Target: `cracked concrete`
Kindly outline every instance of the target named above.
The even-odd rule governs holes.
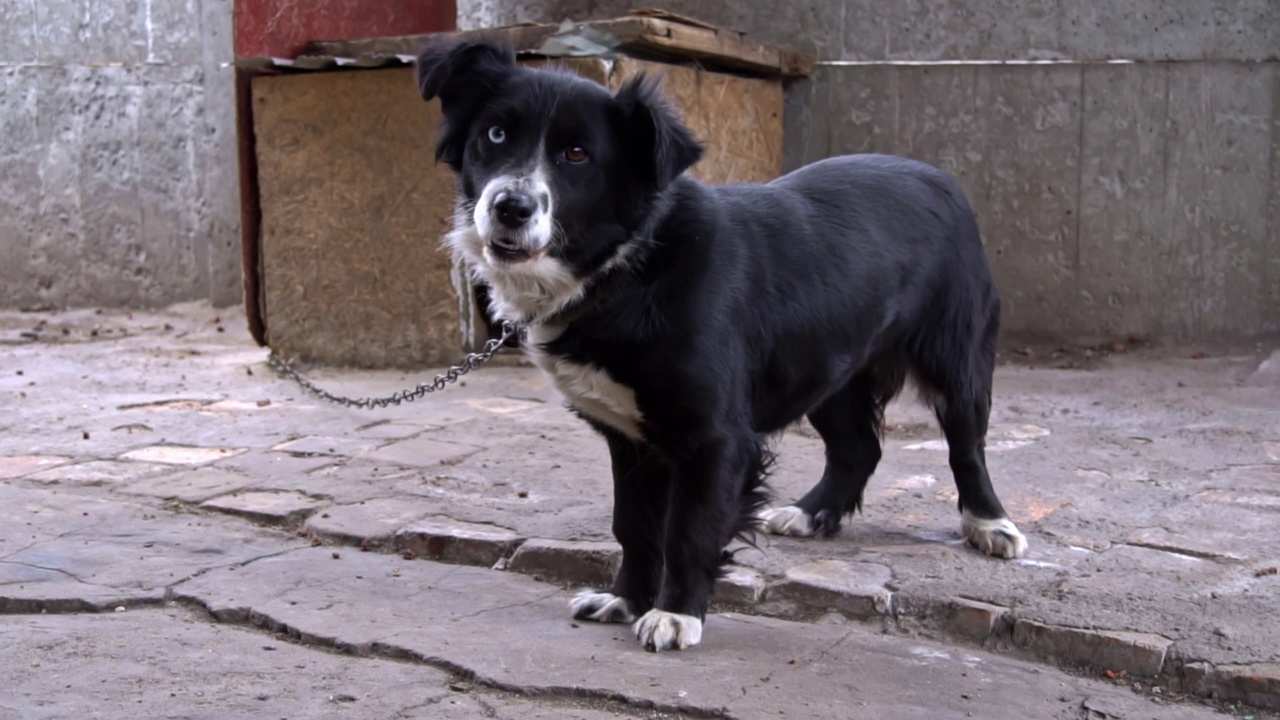
[[[657,717],[656,713],[632,710],[619,703],[591,702],[579,698],[531,699],[512,693],[494,692],[459,679],[455,674],[423,665],[382,658],[353,659],[331,652],[318,652],[283,636],[209,621],[203,614],[171,606],[103,615],[58,616],[50,615],[0,617],[0,642],[6,647],[6,662],[0,665],[0,682],[7,690],[0,702],[0,718],[131,717],[229,718],[236,717],[449,719],[460,720],[572,717],[587,719]]]
[[[729,613],[712,616],[707,627],[717,638],[715,652],[656,655],[639,648],[626,627],[570,622],[563,612],[567,594],[526,577],[469,567],[452,567],[358,552],[334,562],[327,548],[306,548],[242,568],[209,573],[175,588],[174,598],[203,607],[223,621],[254,625],[360,655],[404,657],[452,669],[468,668],[482,685],[536,694],[566,692],[586,697],[619,698],[667,712],[703,713],[736,718],[848,718],[853,706],[870,716],[905,718],[964,717],[968,711],[986,717],[1077,717],[1080,699],[1073,694],[1083,682],[1087,693],[1110,697],[1152,717],[1177,717],[1179,712],[1200,713],[1202,709],[1159,707],[1114,686],[1071,678],[1065,701],[1061,691],[1064,677],[1028,663],[981,652],[867,632],[864,628],[800,623]],[[431,594],[430,616],[422,616],[424,588]]]
[[[1280,580],[1274,569],[1280,559],[1280,388],[1267,372],[1275,348],[1148,348],[1101,356],[1074,349],[1019,349],[998,371],[989,465],[1006,505],[1032,543],[1027,559],[1010,563],[987,560],[960,545],[945,451],[926,413],[904,403],[891,408],[884,460],[868,491],[866,509],[830,541],[772,538],[737,553],[738,567],[721,585],[703,645],[677,656],[644,654],[624,628],[571,623],[564,606],[573,588],[606,579],[618,557],[609,532],[608,464],[602,443],[561,408],[536,372],[510,360],[482,370],[440,396],[381,411],[357,411],[324,404],[271,373],[236,318],[193,304],[154,314],[0,313],[0,396],[12,411],[0,417],[0,635],[39,634],[74,649],[64,667],[113,679],[107,702],[139,702],[138,716],[217,714],[191,698],[127,689],[191,653],[181,637],[216,637],[230,648],[280,632],[293,652],[321,659],[291,675],[263,672],[268,699],[230,694],[225,709],[291,707],[289,716],[484,717],[846,717],[852,713],[891,717],[1094,717],[1114,711],[1128,717],[1212,717],[1182,692],[1226,702],[1219,709],[1261,717],[1280,706]],[[0,702],[0,718],[78,716],[86,706],[41,669],[59,653],[16,640],[17,660],[0,662],[0,682],[22,692]],[[773,487],[784,501],[803,491],[821,471],[821,446],[806,426],[784,435]],[[321,369],[310,373],[327,387],[362,395],[397,390],[421,377]],[[368,669],[392,661],[391,678],[409,669],[425,678],[421,697],[379,692]],[[332,691],[386,703],[321,702],[331,661],[361,689]],[[234,689],[234,671],[192,664],[190,687]],[[127,669],[99,670],[117,636]]]

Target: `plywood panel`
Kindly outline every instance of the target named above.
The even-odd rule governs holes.
[[[711,73],[692,68],[621,58],[610,76],[610,86],[616,88],[641,71],[662,77],[664,90],[678,108],[684,121],[706,146],[706,154],[690,174],[706,182],[717,184],[767,181],[779,176],[782,166],[783,91],[781,83],[775,80]]]
[[[454,183],[445,166],[434,164],[433,139],[439,120],[438,105],[422,103],[410,68],[361,72],[318,73],[255,78],[253,92],[262,214],[261,270],[268,345],[287,356],[329,364],[386,367],[454,362],[463,345],[460,300],[451,278],[451,258],[438,244],[449,223]]]

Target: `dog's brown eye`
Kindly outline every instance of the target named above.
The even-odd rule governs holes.
[[[575,163],[580,163],[584,162],[588,159],[588,155],[584,148],[580,146],[572,146],[564,151],[564,157],[568,162]]]

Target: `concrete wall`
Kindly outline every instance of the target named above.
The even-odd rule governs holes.
[[[663,7],[816,53],[821,61],[812,79],[794,84],[787,93],[787,168],[834,154],[867,151],[899,153],[932,162],[955,174],[972,197],[1005,301],[1006,332],[1068,338],[1249,336],[1280,331],[1280,43],[1280,4],[1272,0],[1132,0],[1094,3],[1069,0],[816,0],[786,3],[745,3],[734,0],[672,0]],[[615,0],[475,0],[459,4],[460,26],[614,16],[631,7]],[[1055,64],[994,63],[1009,60],[1057,60]],[[1108,64],[1109,59],[1136,60],[1137,64]]]
[[[0,227],[0,307],[101,305],[151,306],[192,299],[210,299],[221,306],[241,301],[232,71],[219,65],[232,59],[231,0],[0,0]]]
[[[958,177],[976,208],[1003,295],[1009,330],[1059,336],[1166,336],[1251,335],[1280,329],[1280,240],[1277,236],[1277,183],[1271,175],[1280,138],[1280,118],[1276,114],[1280,64],[1209,62],[1114,65],[983,66],[979,65],[824,67],[790,99],[803,132],[792,135],[791,155],[798,163],[841,152],[887,151],[931,160]]]
[[[655,6],[815,53],[823,60],[1092,59],[1119,57],[1190,60],[1230,58],[1244,60],[1275,59],[1280,51],[1280,6],[1273,0],[968,0],[785,0],[671,0],[652,4],[605,0],[458,0],[459,29],[467,29],[520,22],[546,22],[625,15],[631,8]]]

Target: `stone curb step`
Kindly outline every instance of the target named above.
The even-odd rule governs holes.
[[[1218,666],[1180,657],[1172,640],[1153,634],[1060,626],[1017,617],[1011,609],[964,598],[939,599],[907,597],[891,589],[891,571],[883,564],[821,560],[789,568],[781,578],[769,578],[750,568],[731,567],[715,587],[714,608],[795,620],[812,619],[832,613],[863,622],[878,623],[887,631],[932,634],[1063,667],[1086,670],[1113,679],[1134,679],[1181,692],[1280,711],[1280,664]],[[246,491],[205,500],[198,507],[238,515],[261,523],[281,526],[313,538],[313,542],[357,546],[363,550],[400,553],[407,557],[514,572],[568,587],[608,587],[620,562],[621,550],[615,543],[528,538],[506,528],[437,517],[396,517],[392,509],[405,506],[404,499],[373,500],[353,505],[325,507],[325,502],[297,493],[270,493]]]

